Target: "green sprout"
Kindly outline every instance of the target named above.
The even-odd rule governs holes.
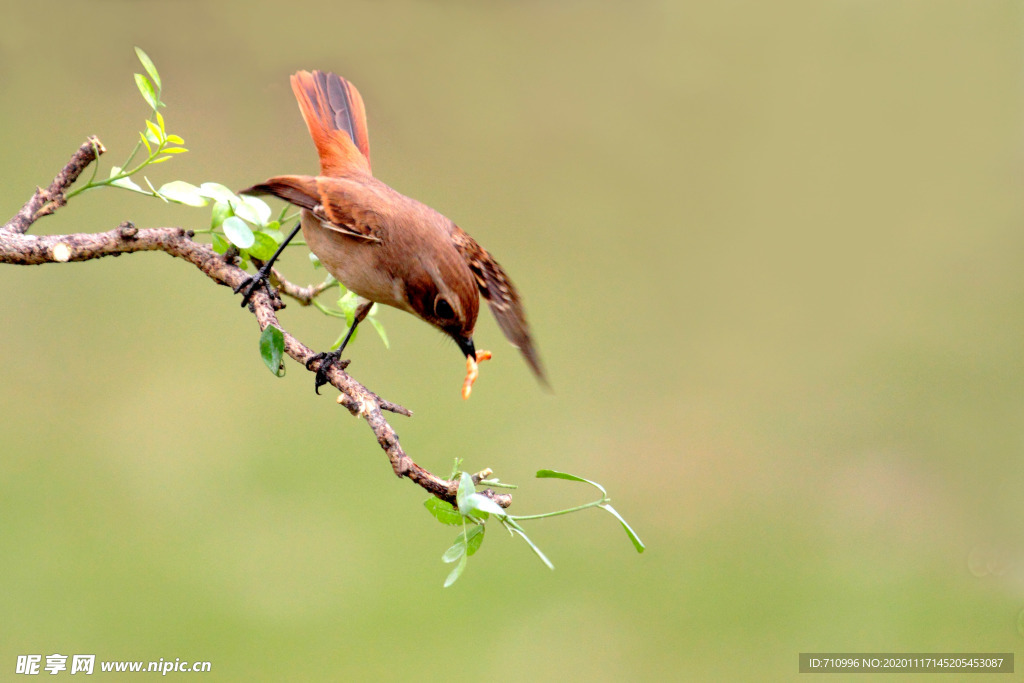
[[[460,472],[460,482],[457,494],[457,508],[445,501],[432,497],[425,502],[425,508],[442,524],[463,527],[453,543],[442,556],[443,563],[456,563],[445,581],[444,588],[452,585],[463,574],[468,562],[468,557],[476,553],[482,545],[487,521],[493,515],[514,536],[519,535],[547,567],[554,570],[554,565],[533,541],[529,538],[519,522],[547,518],[577,512],[591,508],[600,508],[611,514],[619,521],[638,553],[642,553],[646,547],[636,533],[619,513],[612,507],[606,490],[598,483],[572,474],[551,470],[541,470],[536,473],[537,478],[561,479],[588,484],[601,491],[601,498],[581,505],[545,513],[529,515],[510,515],[493,500],[477,492],[472,476],[465,472]],[[496,479],[481,479],[479,485],[517,488]]]

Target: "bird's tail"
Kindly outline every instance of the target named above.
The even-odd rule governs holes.
[[[291,77],[291,84],[305,122],[319,154],[322,175],[338,177],[371,173],[369,144],[364,103],[357,89],[345,79],[332,73],[317,71],[299,71]]]

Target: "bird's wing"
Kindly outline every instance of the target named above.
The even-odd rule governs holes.
[[[499,326],[509,342],[519,349],[533,372],[544,385],[548,384],[540,358],[532,340],[523,305],[516,289],[503,269],[486,250],[461,229],[455,226],[452,235],[453,242],[474,275],[481,295],[486,299]]]
[[[273,194],[295,205],[308,210],[321,220],[322,227],[342,235],[370,242],[381,242],[383,224],[378,214],[360,202],[359,184],[335,178],[304,176],[277,176],[240,192],[239,194]]]

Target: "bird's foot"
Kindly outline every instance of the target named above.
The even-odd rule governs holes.
[[[351,360],[340,360],[341,349],[333,351],[317,353],[308,359],[305,364],[307,369],[312,369],[313,364],[319,362],[315,376],[315,392],[319,395],[319,388],[329,383],[326,374],[327,369],[332,365],[337,364],[341,370],[346,369]]]
[[[234,293],[243,293],[241,305],[244,308],[258,289],[262,287],[266,287],[273,298],[273,292],[270,291],[268,278],[270,270],[266,265],[253,276],[247,276],[243,282],[233,289]]]

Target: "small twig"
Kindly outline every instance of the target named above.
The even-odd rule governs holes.
[[[271,283],[279,289],[281,293],[286,295],[296,300],[300,305],[305,306],[311,305],[315,298],[332,286],[334,283],[324,282],[317,285],[312,285],[304,287],[296,285],[285,279],[281,273],[276,269],[272,268],[270,277]]]
[[[161,251],[191,263],[215,282],[233,289],[247,281],[249,275],[235,264],[230,252],[222,257],[214,252],[211,246],[194,242],[191,233],[176,227],[139,229],[127,222],[108,232],[34,236],[24,234],[33,221],[63,205],[64,191],[103,148],[97,139],[91,138],[76,153],[47,190],[39,190],[0,231],[0,263],[27,265],[81,261],[144,251]],[[383,410],[410,417],[412,411],[378,396],[353,378],[335,363],[325,371],[329,382],[341,392],[337,400],[354,415],[365,419],[387,456],[396,475],[408,478],[435,496],[455,505],[459,481],[442,479],[417,465],[400,446],[398,436],[383,415]],[[281,302],[262,287],[252,298],[248,309],[254,313],[261,330],[272,324],[283,332],[286,353],[300,365],[305,365],[316,353],[281,327],[276,315]],[[326,288],[322,285],[308,288],[295,287],[275,273],[275,277],[285,292],[301,301],[305,294],[310,300]],[[511,506],[511,496],[487,491],[481,492],[505,507]],[[317,372],[320,363],[311,363],[310,371]]]
[[[25,233],[38,218],[51,214],[66,203],[65,193],[89,164],[106,151],[99,139],[91,135],[73,155],[71,159],[54,179],[47,189],[38,188],[33,195],[14,216],[1,229],[21,234]]]

